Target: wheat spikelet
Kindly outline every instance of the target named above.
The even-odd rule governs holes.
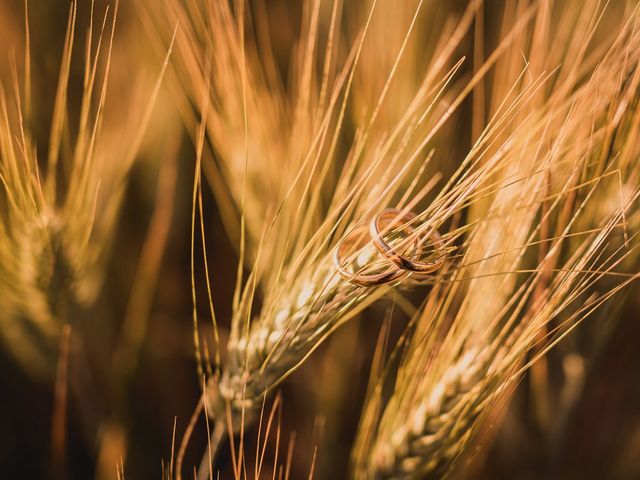
[[[587,286],[591,286],[592,280],[585,280],[580,272],[591,267],[589,261],[597,256],[602,248],[604,239],[620,219],[619,214],[592,243],[587,242],[587,248],[579,253],[583,256],[575,263],[563,266],[569,273],[550,286],[544,308],[537,305],[538,311],[530,317],[531,324],[511,334],[501,348],[492,345],[483,350],[466,347],[457,360],[450,362],[445,372],[435,376],[436,382],[426,385],[422,394],[419,388],[408,393],[413,396],[409,400],[397,390],[387,406],[369,455],[367,467],[358,474],[365,478],[439,478],[452,471],[456,462],[464,453],[470,441],[499,399],[508,394],[513,383],[517,381],[522,370],[514,370],[514,366],[520,365],[540,326],[557,317]],[[406,375],[415,380],[416,375],[424,374],[425,356],[416,356],[406,358]],[[579,310],[590,311],[617,291],[609,292],[589,301],[586,308]],[[417,321],[429,324],[435,320],[428,314]],[[594,270],[601,274],[609,268],[596,263]],[[400,376],[396,389],[403,389],[402,382],[408,379]],[[419,366],[410,366],[409,362],[416,362]],[[582,316],[571,320],[578,321]]]
[[[485,214],[478,205],[475,213],[481,216],[459,269],[451,275],[454,283],[436,286],[418,319],[414,337],[401,364],[390,400],[382,407],[381,387],[373,388],[354,456],[355,475],[364,478],[439,478],[451,472],[459,458],[498,400],[506,397],[527,364],[523,366],[526,353],[550,320],[562,316],[566,309],[568,317],[555,331],[543,335],[543,352],[558,341],[585,316],[634,278],[615,281],[580,305],[594,285],[635,251],[624,244],[605,254],[608,240],[639,196],[636,186],[617,207],[594,217],[595,198],[603,194],[605,171],[592,168],[606,142],[607,116],[611,102],[626,96],[617,79],[637,70],[637,16],[634,11],[617,36],[611,36],[604,55],[585,82],[572,73],[559,75],[556,92],[546,99],[532,97],[522,136],[511,136],[507,155],[514,154],[511,172],[523,180],[516,188],[505,178]],[[559,218],[554,244],[532,269],[524,267],[539,228],[534,221],[541,205],[547,201],[553,202],[542,218]],[[561,268],[554,268],[561,245],[574,242]],[[592,227],[580,233],[575,226],[584,225],[587,217]],[[544,171],[550,182],[527,172]],[[584,117],[593,119],[590,129],[584,129]],[[604,96],[593,102],[595,87]],[[563,224],[563,212],[568,206],[570,214]],[[561,119],[558,129],[545,128]],[[574,72],[588,67],[577,63]],[[627,108],[624,99],[616,105]],[[517,155],[531,148],[530,154]],[[518,274],[528,275],[523,282]],[[548,190],[552,196],[539,195]],[[539,147],[548,143],[549,149]]]
[[[344,303],[361,301],[352,288],[336,278],[329,252],[338,240],[381,205],[393,197],[401,184],[410,183],[407,172],[421,162],[420,149],[409,151],[399,131],[391,132],[385,141],[370,142],[366,124],[360,127],[345,161],[336,155],[336,142],[342,132],[354,68],[361,44],[358,38],[345,54],[338,42],[340,2],[329,3],[326,49],[322,74],[316,72],[313,60],[318,49],[317,31],[326,9],[320,7],[323,2],[310,2],[299,49],[301,58],[293,103],[272,76],[273,65],[268,53],[259,58],[256,47],[248,33],[241,7],[233,12],[228,2],[209,4],[192,2],[186,7],[174,2],[165,2],[165,11],[141,9],[147,16],[154,32],[163,31],[158,25],[170,25],[166,18],[177,19],[183,25],[176,46],[185,62],[175,68],[176,75],[185,75],[189,82],[180,86],[181,97],[198,106],[202,105],[202,91],[211,92],[211,105],[207,110],[206,133],[222,163],[220,170],[230,188],[234,203],[246,213],[248,261],[255,270],[241,301],[237,296],[231,351],[243,351],[248,344],[256,353],[250,362],[253,367],[283,332],[282,323],[286,319],[292,326],[301,318],[331,317],[348,310]],[[254,282],[267,294],[259,326],[251,328],[251,339],[245,338],[246,308],[252,302]],[[438,91],[424,91],[404,121],[405,136],[416,136],[417,127],[415,116],[438,98]],[[323,335],[332,328],[330,322],[305,322],[303,328],[289,326],[293,338],[301,332],[306,336],[321,325]],[[282,282],[293,284],[293,291],[284,292]],[[403,166],[402,158],[411,154],[412,158]],[[212,58],[208,67],[200,58]],[[233,360],[238,369],[245,363]],[[382,165],[385,155],[390,165]]]
[[[93,24],[93,8],[84,55],[84,75],[82,81],[82,93],[77,125],[72,125],[67,96],[76,31],[77,4],[72,1],[68,22],[50,131],[46,162],[39,157],[31,127],[29,50],[25,52],[24,81],[18,79],[18,66],[13,64],[10,86],[0,85],[0,166],[2,217],[0,221],[0,307],[3,311],[0,333],[4,342],[29,373],[41,378],[50,379],[55,367],[59,335],[71,309],[76,305],[86,306],[93,301],[104,276],[104,264],[113,235],[128,172],[139,148],[150,111],[148,94],[134,89],[126,117],[105,113],[112,48],[118,7],[107,8],[99,24]],[[159,82],[152,93],[151,105],[159,87]]]

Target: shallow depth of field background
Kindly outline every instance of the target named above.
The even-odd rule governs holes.
[[[0,478],[45,478],[58,472],[59,478],[116,478],[116,466],[100,459],[100,453],[126,451],[124,463],[125,479],[161,478],[161,460],[170,458],[174,417],[177,424],[176,442],[180,439],[200,393],[194,358],[189,261],[191,193],[195,154],[191,139],[185,132],[167,91],[160,94],[141,152],[131,173],[103,288],[94,306],[74,310],[72,336],[83,339],[83,353],[71,352],[68,373],[82,378],[83,395],[69,395],[67,414],[66,457],[55,459],[51,449],[53,386],[31,379],[5,351],[0,350]],[[549,355],[553,394],[559,397],[567,369],[577,368],[586,386],[560,438],[550,438],[533,419],[527,375],[522,380],[487,455],[479,458],[474,473],[478,478],[602,478],[615,470],[626,479],[639,472],[637,456],[640,451],[640,287],[635,286],[572,334],[567,343]],[[366,388],[370,363],[381,322],[390,304],[384,300],[338,331],[283,385],[282,449],[295,431],[292,478],[307,478],[316,447],[316,478],[344,478]],[[178,174],[169,234],[137,367],[125,385],[113,378],[112,357],[155,202],[159,171],[176,151]],[[31,48],[35,134],[41,156],[45,155],[68,12],[67,1],[30,1]],[[126,102],[119,101],[139,76],[154,78],[160,65],[133,10],[123,0],[117,23],[107,109],[127,109]],[[213,276],[213,294],[224,344],[229,320],[238,253],[230,243],[209,190],[205,189],[209,265]],[[266,2],[273,43],[284,79],[287,75],[289,54],[299,29],[302,1],[275,0]],[[0,0],[0,75],[9,74],[11,54],[23,48],[23,6],[20,0]],[[451,168],[459,162],[470,142],[470,98],[435,141],[447,149]],[[83,65],[81,55],[90,7],[84,0],[78,7],[78,38],[72,69],[70,105],[77,107]],[[483,12],[487,43],[494,43],[502,2],[488,1]],[[184,463],[197,465],[206,442],[205,425],[200,420]],[[392,331],[397,338],[408,318],[396,311]],[[466,2],[452,1],[442,8],[461,12]],[[254,451],[255,427],[247,433],[249,453]],[[211,342],[209,322],[201,321],[202,336]],[[230,461],[227,449],[218,457],[222,467]],[[462,43],[469,56],[473,50],[472,37]],[[96,0],[96,17],[101,17],[105,2]],[[195,280],[205,299],[203,276]],[[568,365],[562,350],[574,352]]]

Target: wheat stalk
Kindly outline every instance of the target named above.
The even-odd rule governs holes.
[[[92,9],[83,61],[82,93],[77,125],[70,125],[68,94],[76,32],[77,2],[71,2],[70,11],[53,111],[46,162],[39,157],[31,128],[31,87],[29,50],[25,48],[24,79],[19,81],[17,64],[13,64],[11,85],[0,85],[0,169],[2,217],[0,221],[0,307],[3,311],[0,332],[3,341],[28,372],[38,377],[50,379],[54,370],[60,332],[73,305],[89,306],[95,297],[102,280],[104,268],[128,174],[136,155],[160,85],[158,80],[149,97],[134,89],[126,116],[121,117],[105,112],[112,50],[118,6],[107,8],[100,24],[94,25]],[[28,46],[28,16],[25,25]]]
[[[448,362],[445,370],[431,378],[433,382],[406,393],[402,382],[425,374],[425,365],[429,364],[429,356],[408,355],[403,373],[407,377],[400,377],[392,398],[386,407],[375,440],[358,476],[366,478],[439,478],[451,472],[473,438],[500,400],[508,394],[525,367],[520,368],[529,348],[534,342],[539,328],[558,316],[594,282],[584,271],[597,272],[597,277],[604,276],[612,265],[588,265],[602,248],[604,238],[612,231],[614,223],[621,219],[620,214],[602,232],[589,242],[575,263],[563,266],[568,273],[557,280],[548,290],[544,307],[538,303],[526,326],[510,333],[501,349],[494,344],[482,350],[467,346],[455,360]],[[565,333],[589,313],[620,290],[620,286],[589,300],[562,328]],[[430,315],[423,315],[418,323],[432,324],[435,319]],[[413,348],[425,348],[423,342]],[[434,355],[441,355],[441,351],[437,350]]]
[[[531,148],[531,154],[514,156],[512,167],[523,180],[515,190],[508,181],[498,191],[488,210],[496,215],[481,217],[478,229],[474,229],[460,268],[453,273],[452,282],[436,286],[418,319],[413,339],[401,364],[391,398],[383,405],[381,383],[372,388],[353,462],[358,478],[439,478],[450,473],[499,400],[505,399],[526,367],[525,356],[552,319],[568,315],[556,330],[542,336],[543,345],[538,358],[596,308],[636,277],[611,272],[638,249],[626,243],[603,257],[612,234],[622,224],[626,229],[626,213],[638,199],[637,187],[614,209],[593,217],[594,200],[608,190],[605,171],[592,168],[607,140],[609,104],[620,98],[619,108],[627,108],[626,91],[617,80],[637,68],[637,15],[633,13],[617,35],[610,37],[609,47],[585,83],[572,73],[560,76],[557,86],[561,94],[531,101],[525,138],[511,136],[512,153]],[[541,204],[552,201],[541,220],[558,216],[560,221],[553,245],[534,268],[522,267],[540,227],[534,221]],[[565,263],[555,270],[560,245],[574,242]],[[612,275],[614,284],[589,297],[597,281]],[[584,225],[586,217],[593,226],[584,232],[573,232],[577,225]],[[563,119],[559,129],[538,128],[555,122],[554,117]],[[536,175],[526,173],[545,170],[550,183]],[[594,118],[590,129],[584,129],[583,118]],[[540,150],[541,138],[551,145],[548,151]],[[563,211],[569,207],[570,215],[563,225]],[[604,96],[593,102],[593,90]],[[553,191],[551,197],[539,196],[543,191]],[[636,177],[632,169],[626,182]],[[578,62],[571,73],[583,68]],[[589,25],[586,35],[596,27]],[[518,282],[519,274],[528,276]],[[475,212],[483,212],[480,204]]]

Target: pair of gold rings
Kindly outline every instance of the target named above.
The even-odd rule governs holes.
[[[421,260],[423,249],[423,242],[418,238],[411,243],[406,252],[400,253],[384,239],[383,234],[397,230],[405,234],[407,238],[416,230],[410,224],[417,216],[411,211],[396,209],[385,209],[377,214],[371,221],[369,226],[363,225],[356,229],[341,241],[334,251],[334,264],[339,274],[346,280],[353,284],[360,286],[376,286],[392,282],[413,272],[420,274],[432,273],[442,267],[446,259],[446,253],[425,261]],[[350,272],[348,254],[361,250],[366,247],[370,240],[376,249],[390,264],[386,269],[378,273]],[[434,251],[438,251],[443,245],[443,239],[435,229],[427,236]]]

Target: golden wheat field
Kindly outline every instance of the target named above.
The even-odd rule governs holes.
[[[5,479],[481,479],[639,479],[640,467],[640,2],[623,0],[0,0],[0,478]]]

